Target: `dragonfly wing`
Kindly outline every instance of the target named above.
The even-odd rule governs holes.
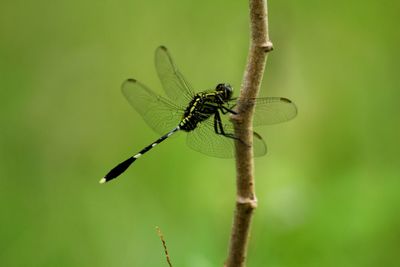
[[[121,89],[123,94],[131,105],[143,118],[148,125],[156,132],[160,134],[164,134],[178,125],[182,117],[183,111],[182,109],[167,99],[156,94],[143,84],[133,79],[127,79],[122,85]]]
[[[230,158],[234,156],[234,140],[221,135],[217,135],[214,130],[212,118],[198,124],[196,128],[192,131],[188,133],[187,138],[187,145],[194,150],[205,154],[210,156],[222,158]]]
[[[191,86],[180,72],[174,63],[171,56],[166,47],[161,46],[156,49],[155,56],[155,65],[159,78],[166,93],[168,97],[176,103],[184,106],[188,104],[192,99],[195,94]]]
[[[267,151],[267,146],[261,135],[256,132],[253,132],[253,153],[255,157],[260,157],[266,155]],[[233,125],[230,121],[224,124],[224,130],[229,133],[234,133],[234,129]]]
[[[266,155],[267,151],[267,146],[261,135],[255,132],[253,132],[253,152],[255,157],[260,157]]]
[[[222,158],[230,158],[234,157],[235,153],[235,140],[216,133],[215,134],[213,118],[211,118],[198,124],[195,130],[188,133],[187,138],[187,142],[188,146],[194,150],[210,156]],[[267,150],[266,145],[264,141],[261,136],[254,132],[253,137],[253,142],[254,154],[256,157],[265,155]],[[224,125],[224,129],[225,133],[233,134],[233,125],[228,123]]]
[[[297,115],[297,108],[295,104],[290,100],[286,98],[278,97],[267,97],[265,98],[259,98],[255,99],[255,110],[253,122],[254,126],[266,125],[270,125],[279,123],[291,120],[293,118]]]

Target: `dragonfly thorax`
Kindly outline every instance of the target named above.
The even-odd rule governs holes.
[[[201,92],[195,95],[186,108],[179,126],[181,130],[187,131],[191,131],[196,128],[197,124],[207,119],[216,113],[221,106],[231,99],[233,91],[231,86],[228,84],[218,84],[215,90],[211,91]]]

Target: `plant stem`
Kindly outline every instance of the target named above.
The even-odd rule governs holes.
[[[252,144],[253,138],[252,124],[254,109],[254,104],[249,104],[249,101],[239,101],[246,99],[253,99],[257,97],[262,79],[264,71],[267,55],[272,49],[272,44],[269,40],[268,32],[267,13],[267,5],[266,0],[249,0],[250,16],[250,47],[245,71],[237,108],[238,114],[230,117],[235,127],[235,133],[243,142],[236,142],[236,167],[237,175],[236,180],[237,192],[233,223],[230,240],[228,256],[225,265],[227,267],[244,267],[246,258],[248,243],[249,231],[253,212],[257,206],[257,201],[254,184],[254,172],[253,147],[245,144]],[[247,129],[243,131],[238,129]]]

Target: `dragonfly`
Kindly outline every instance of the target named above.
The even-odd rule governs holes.
[[[128,79],[124,81],[121,87],[123,94],[130,104],[142,117],[149,127],[162,136],[161,137],[113,168],[99,182],[104,183],[116,178],[128,169],[131,164],[146,153],[176,133],[182,131],[187,133],[187,145],[196,151],[215,157],[226,158],[235,157],[234,141],[243,142],[235,135],[233,126],[228,115],[237,113],[234,109],[237,104],[237,98],[233,97],[233,87],[226,83],[220,83],[212,90],[207,90],[196,93],[177,67],[166,47],[160,45],[155,52],[155,65],[157,73],[167,97],[160,96],[145,85],[134,79]],[[253,126],[268,125],[284,122],[296,117],[297,111],[296,105],[289,99],[282,97],[262,97],[253,99],[243,100],[255,104],[255,110],[253,122]],[[267,151],[266,145],[262,137],[257,133],[253,131],[253,152],[255,157],[265,155]]]

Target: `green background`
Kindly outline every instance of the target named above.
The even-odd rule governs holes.
[[[35,1],[2,1],[0,15],[0,266],[167,266],[155,226],[160,226],[165,235],[174,266],[208,267],[223,265],[226,255],[235,197],[235,180],[234,161],[211,158],[190,150],[186,145],[184,135],[170,139],[142,158],[119,179],[106,185],[99,185],[98,180],[113,166],[158,138],[129,105],[120,92],[120,84],[128,77],[136,78],[163,94],[153,66],[153,52],[159,44],[167,45],[185,77],[199,90],[212,88],[218,83],[227,81],[239,89],[247,53],[249,28],[247,1],[134,1]],[[289,123],[258,129],[269,145],[269,156],[256,159],[256,187],[259,205],[254,218],[248,258],[248,266],[286,267],[291,266],[398,266],[400,259],[400,209],[399,138],[400,134],[399,23],[400,1],[300,1],[269,1],[270,36],[276,48],[268,59],[261,96],[288,96],[299,108],[298,117]]]

